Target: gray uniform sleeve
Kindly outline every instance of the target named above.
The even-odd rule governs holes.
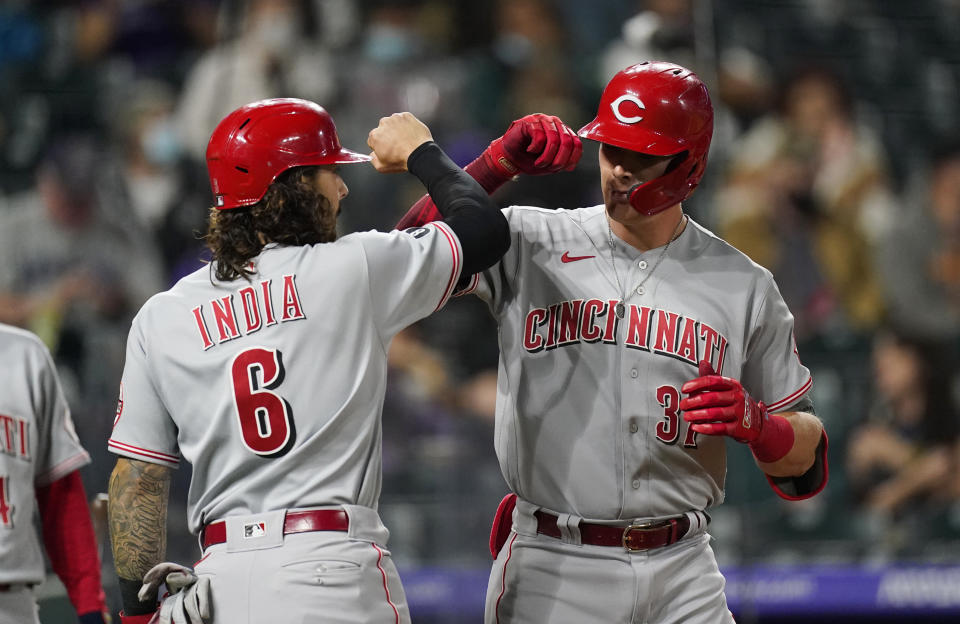
[[[812,385],[811,373],[800,361],[794,337],[794,319],[771,276],[766,275],[768,283],[758,302],[758,308],[751,330],[741,382],[751,395],[765,403],[771,412],[786,411],[794,405],[805,395]]]
[[[446,223],[439,221],[403,231],[369,234],[358,237],[363,249],[367,265],[373,311],[378,326],[387,338],[444,306],[454,291],[462,266],[462,250],[457,236]]]
[[[61,388],[52,359],[45,346],[37,342],[36,352],[32,354],[35,370],[31,373],[37,381],[37,395],[38,459],[36,463],[35,486],[45,486],[56,481],[90,462],[89,454],[82,447],[76,434],[68,405]]]
[[[108,442],[108,449],[116,454],[134,459],[175,467],[179,464],[176,426],[170,417],[155,387],[150,375],[148,346],[141,328],[139,315],[134,321],[128,336],[126,355],[113,431]]]

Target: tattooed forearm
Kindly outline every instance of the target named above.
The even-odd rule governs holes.
[[[151,567],[164,560],[166,546],[166,522],[171,472],[171,468],[146,462],[121,458],[117,463],[109,482],[109,522],[114,562],[118,577],[122,579],[140,580]]]

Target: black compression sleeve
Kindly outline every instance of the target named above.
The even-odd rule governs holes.
[[[408,156],[407,166],[409,171],[423,182],[444,220],[456,234],[460,241],[464,257],[461,275],[466,276],[477,273],[495,264],[510,247],[509,226],[501,211],[476,180],[453,163],[437,144],[431,141],[421,145]]]

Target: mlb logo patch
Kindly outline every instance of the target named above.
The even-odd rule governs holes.
[[[255,522],[253,523],[247,523],[243,525],[243,534],[245,539],[263,537],[266,533],[266,529],[265,522]]]

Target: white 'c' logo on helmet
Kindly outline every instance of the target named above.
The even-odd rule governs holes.
[[[641,116],[635,116],[629,117],[622,114],[620,110],[622,103],[628,101],[634,103],[640,110],[645,110],[645,106],[641,100],[635,96],[630,94],[624,94],[619,97],[610,104],[614,116],[621,122],[627,124],[636,124],[644,118]]]

